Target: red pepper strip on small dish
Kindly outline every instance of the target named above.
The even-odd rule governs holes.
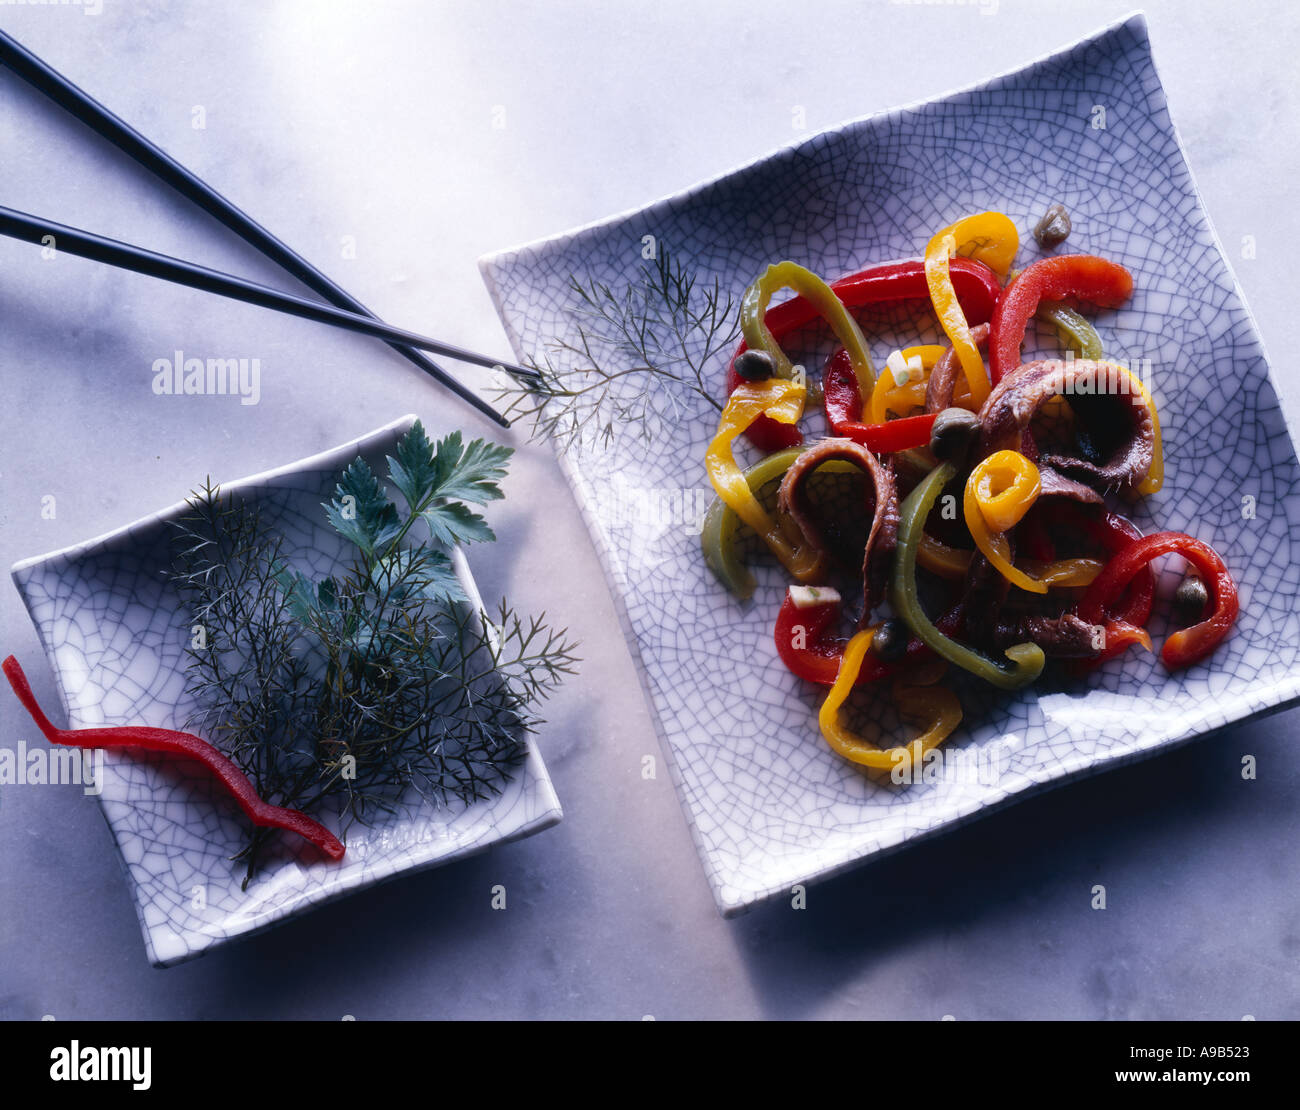
[[[829,283],[840,300],[849,308],[911,300],[929,300],[923,260],[918,259],[875,266]],[[964,258],[950,260],[950,276],[966,317],[972,325],[988,321],[1001,291],[1000,280],[986,264]],[[817,318],[817,310],[804,298],[797,296],[768,310],[763,319],[776,341]],[[746,432],[747,439],[766,454],[800,444],[803,437],[796,426],[782,424],[760,416]],[[748,349],[743,340],[733,356],[727,372],[727,393],[731,393],[742,381],[734,369],[735,358]]]
[[[1103,569],[1078,605],[1078,614],[1084,620],[1099,624],[1105,616],[1107,607],[1117,601],[1128,582],[1157,557],[1172,553],[1181,555],[1195,567],[1211,591],[1210,615],[1188,628],[1171,634],[1163,646],[1160,657],[1171,671],[1206,659],[1226,636],[1238,613],[1238,598],[1235,584],[1221,557],[1210,546],[1183,533],[1162,531],[1137,540],[1118,553]]]
[[[1003,290],[994,309],[990,326],[989,351],[989,369],[993,386],[1021,364],[1021,348],[1029,320],[1033,317],[1041,301],[1083,300],[1104,307],[1117,307],[1131,296],[1133,288],[1132,275],[1124,267],[1099,257],[1088,255],[1065,255],[1042,259],[1030,265]]]
[[[876,453],[887,453],[925,446],[929,443],[936,414],[930,413],[887,421],[881,424],[861,424],[862,400],[859,384],[846,350],[840,346],[828,362],[823,381],[824,405],[829,425],[834,435],[850,439]]]
[[[803,608],[797,606],[787,592],[776,621],[774,637],[779,656],[790,671],[800,678],[824,686],[835,684],[848,640],[829,633],[841,611],[841,603],[833,601]],[[890,663],[881,662],[875,655],[867,654],[855,684],[866,684],[894,674],[904,665],[928,658],[934,653],[916,638],[910,638],[903,659]],[[954,635],[961,621],[963,607],[960,602],[936,623],[946,635]]]
[[[57,729],[46,717],[36,700],[25,674],[13,655],[3,661],[3,671],[15,693],[38,727],[51,743],[86,748],[133,748],[177,754],[196,760],[206,766],[222,784],[256,826],[282,829],[298,834],[316,846],[331,860],[340,860],[345,854],[344,845],[329,830],[300,811],[271,805],[260,798],[251,782],[233,762],[211,745],[192,734],[146,726],[129,726],[76,729]]]

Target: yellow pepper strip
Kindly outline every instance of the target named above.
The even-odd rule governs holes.
[[[914,760],[946,739],[961,721],[962,711],[956,696],[946,688],[924,687],[900,687],[894,692],[904,715],[933,721],[914,742],[884,750],[858,736],[840,724],[839,711],[853,689],[876,628],[868,628],[856,634],[847,645],[835,680],[819,712],[819,726],[824,737],[832,749],[845,759],[874,770],[891,770],[896,767],[909,767]]]
[[[1011,450],[1003,450],[991,454],[974,469],[967,487],[973,486],[978,507],[990,531],[1002,533],[1016,526],[1036,501],[1041,489],[1040,475],[1037,466],[1021,453]]]
[[[869,422],[875,424],[884,423],[891,411],[897,415],[906,415],[915,407],[924,406],[926,387],[925,381],[907,383],[903,386],[893,386],[888,375],[880,374],[870,399]]]
[[[774,378],[763,382],[743,383],[732,392],[722,414],[717,432],[707,451],[705,461],[709,479],[719,498],[762,538],[790,572],[801,582],[817,581],[823,570],[823,556],[803,544],[791,521],[786,520],[785,527],[766,512],[751,489],[733,454],[732,443],[761,414],[783,423],[795,423],[802,411],[805,394],[804,385],[800,382]]]
[[[898,415],[906,415],[911,408],[924,405],[925,379],[916,382],[910,381],[900,386],[894,381],[892,373],[882,373],[877,379],[870,396],[869,421],[876,424],[885,422],[891,409]],[[942,345],[922,345],[906,348],[901,353],[904,362],[910,362],[914,358],[920,358],[923,372],[927,375],[947,350]]]
[[[1078,557],[1058,560],[1048,563],[1026,560],[1022,568],[1033,579],[1049,587],[1082,587],[1090,585],[1100,572],[1104,565],[1100,560],[1089,558]]]
[[[1037,499],[1041,486],[1038,468],[1019,452],[1004,450],[993,453],[974,468],[966,484],[963,504],[965,521],[977,547],[1000,573],[1015,585],[1029,592],[1045,594],[1049,587],[1018,570],[1008,559],[1009,549],[1002,533],[1016,524]]]
[[[793,377],[793,365],[767,327],[765,315],[772,296],[781,288],[790,288],[810,302],[823,317],[847,352],[859,383],[860,397],[870,396],[875,384],[875,374],[862,332],[839,298],[826,282],[809,270],[791,261],[783,261],[769,266],[760,277],[747,288],[741,302],[740,314],[742,334],[748,348],[765,351],[772,357],[778,377],[785,379]]]
[[[1089,585],[1101,571],[1103,563],[1095,558],[1074,557],[1045,563],[1026,559],[1022,568],[1029,577],[1049,587],[1081,587]],[[962,580],[968,572],[972,552],[963,549],[953,548],[935,539],[927,533],[923,533],[918,549],[918,565],[941,577],[952,580]],[[1009,548],[1003,535],[990,535],[990,542],[1003,558],[1009,560]]]
[[[937,232],[927,246],[924,258],[926,278],[934,310],[961,364],[972,401],[978,408],[988,396],[990,385],[982,357],[971,337],[969,327],[952,283],[949,271],[949,260],[954,254],[963,253],[988,265],[1000,276],[1005,276],[1018,249],[1019,239],[1014,223],[1005,215],[997,212],[984,212],[960,220]]]
[[[1006,278],[1019,247],[1019,236],[1014,222],[1004,214],[996,211],[987,211],[960,219],[937,233],[935,238],[952,234],[956,243],[956,253],[988,265],[1001,278]]]
[[[919,565],[930,572],[948,579],[959,580],[964,578],[969,568],[972,552],[962,549],[953,548],[935,539],[927,533],[923,533],[918,546],[917,561]]]
[[[925,753],[941,744],[960,723],[963,715],[960,703],[954,693],[946,687],[930,686],[906,686],[896,685],[893,691],[895,702],[902,715],[918,722],[932,722],[923,734],[906,745],[888,750],[893,764],[898,767],[900,777],[907,776],[909,770],[923,759]]]

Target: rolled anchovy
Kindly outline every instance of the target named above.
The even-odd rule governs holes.
[[[783,480],[778,495],[778,509],[790,515],[810,544],[825,552],[827,547],[825,533],[811,507],[806,487],[808,477],[825,463],[834,460],[843,460],[859,466],[869,477],[868,508],[873,518],[863,557],[864,608],[858,625],[865,628],[872,612],[883,599],[897,538],[899,517],[897,489],[891,468],[880,462],[869,449],[848,439],[833,438],[820,441],[806,450],[792,463]]]

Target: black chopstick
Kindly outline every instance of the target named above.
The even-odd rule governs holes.
[[[85,124],[330,303],[355,314],[377,319],[367,308],[257,222],[92,97],[0,29],[0,64]],[[510,421],[490,407],[429,358],[405,343],[389,340],[391,346],[410,361],[505,428]]]
[[[53,249],[215,294],[412,347],[430,350],[470,363],[506,371],[531,380],[540,380],[539,372],[507,363],[387,324],[379,320],[312,301],[218,271],[52,221],[0,206],[0,235],[43,246],[51,235]]]

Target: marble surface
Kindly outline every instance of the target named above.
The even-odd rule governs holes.
[[[492,550],[472,553],[480,589],[565,620],[585,644],[584,675],[553,704],[540,744],[567,815],[560,827],[486,855],[385,886],[175,970],[151,970],[99,808],[75,786],[0,786],[0,1017],[544,1017],[1175,1018],[1300,1016],[1295,711],[1051,793],[812,889],[803,911],[778,901],[732,922],[718,916],[666,772],[644,780],[641,760],[658,746],[593,550],[549,451],[520,443]],[[770,28],[745,5],[658,5],[653,18],[619,5],[205,4],[104,2],[82,7],[0,6],[0,25],[78,81],[391,320],[504,354],[506,342],[473,262],[481,254],[637,206],[821,127],[968,84],[1032,59],[1126,13],[1129,4],[825,4],[793,26],[774,4]],[[241,475],[306,455],[413,410],[433,429],[492,430],[378,344],[8,242],[0,243],[0,374],[11,402],[0,409],[0,562],[60,548],[180,499],[204,475]],[[1208,209],[1274,357],[1281,355],[1295,289],[1285,268],[1297,226],[1285,194],[1297,168],[1298,94],[1288,54],[1300,13],[1267,3],[1228,23],[1217,4],[1147,5],[1155,57]],[[278,284],[274,268],[65,116],[0,71],[0,202]],[[262,360],[261,399],[154,396],[150,367],[176,351]],[[56,700],[16,590],[0,590],[0,647],[28,663],[39,698]],[[13,699],[0,697],[0,745],[37,739]],[[939,38],[963,46],[940,70],[902,63]],[[1276,366],[1292,425],[1300,425],[1300,373],[1284,358]],[[1259,777],[1242,781],[1242,756],[1255,756]],[[496,884],[508,890],[507,909],[491,908]],[[1096,885],[1106,886],[1107,909],[1092,909]],[[817,33],[837,20],[860,34]]]

